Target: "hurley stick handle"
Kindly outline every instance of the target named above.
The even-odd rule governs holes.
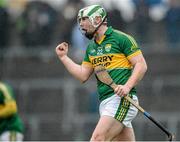
[[[114,91],[118,85],[113,82],[110,86]]]

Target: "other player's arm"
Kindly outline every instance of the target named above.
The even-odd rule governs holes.
[[[11,93],[7,86],[8,85],[3,84],[5,83],[0,82],[0,93],[1,91],[0,96],[0,118],[5,118],[10,116],[16,113],[17,113],[17,106],[16,102],[13,97],[9,94]]]
[[[16,113],[17,111],[17,106],[15,101],[13,100],[9,101],[4,103],[5,104],[0,104],[0,118],[5,118],[10,116]]]
[[[68,50],[68,44],[65,42],[64,42],[60,44],[56,47],[56,53],[58,56],[60,60],[64,65],[66,68],[70,73],[71,74],[76,78],[82,82],[85,82],[90,76],[93,72],[93,68],[84,64],[80,65],[75,63],[72,59],[67,56]]]

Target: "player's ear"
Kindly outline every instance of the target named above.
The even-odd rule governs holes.
[[[95,25],[99,25],[102,21],[102,18],[100,16],[96,16],[94,22]]]

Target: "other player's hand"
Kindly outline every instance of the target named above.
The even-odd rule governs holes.
[[[123,97],[129,94],[130,90],[130,88],[128,86],[124,85],[118,85],[114,91],[115,93],[116,94],[121,97]]]
[[[64,42],[60,43],[56,48],[56,53],[60,59],[61,59],[67,55],[68,51],[68,43]]]

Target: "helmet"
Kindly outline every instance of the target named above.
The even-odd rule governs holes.
[[[101,17],[103,22],[105,21],[107,14],[105,10],[102,6],[98,5],[93,5],[89,6],[79,10],[78,17],[78,22],[81,18],[86,17],[88,17],[90,21],[94,27],[98,27],[100,25],[96,25],[94,22],[95,18],[98,16],[100,16]]]

